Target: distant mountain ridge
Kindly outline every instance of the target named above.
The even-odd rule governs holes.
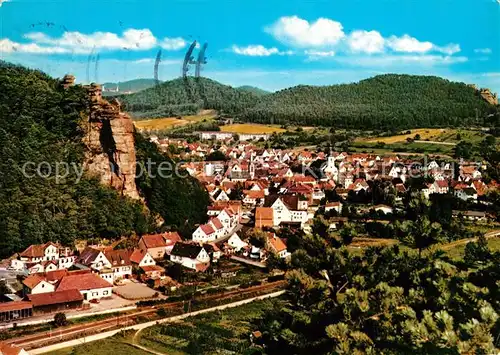
[[[123,93],[130,92],[134,93],[143,90],[153,87],[156,83],[155,79],[149,78],[143,78],[139,79],[135,79],[121,82],[107,82],[102,84],[104,93],[110,95],[118,93]],[[118,87],[119,91],[115,91]]]
[[[160,117],[191,114],[195,114],[201,109],[215,109],[232,115],[246,122],[327,126],[363,129],[380,129],[387,130],[405,128],[447,126],[461,126],[471,124],[480,124],[491,125],[493,120],[498,120],[498,110],[496,106],[485,101],[479,91],[467,84],[455,82],[433,76],[386,74],[376,76],[356,83],[325,86],[300,85],[272,93],[263,94],[261,89],[246,86],[235,88],[217,82],[207,78],[181,78],[165,82],[154,88],[150,88],[134,94],[120,96],[127,110],[137,117]]]
[[[259,96],[263,96],[272,93],[270,92],[265,90],[257,87],[247,85],[237,87],[238,91],[239,90],[251,92]]]
[[[160,117],[182,115],[195,114],[202,109],[214,109],[224,113],[233,114],[237,114],[256,105],[259,101],[260,97],[252,92],[241,90],[228,86],[207,78],[199,78],[189,77],[185,79],[179,78],[164,82],[160,85],[133,94],[118,96],[126,111],[132,112],[133,116],[138,117]]]

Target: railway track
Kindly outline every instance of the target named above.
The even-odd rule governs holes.
[[[184,312],[184,306],[189,300],[187,301],[181,301],[146,307],[141,307],[135,312],[103,320],[86,323],[53,330],[11,339],[3,341],[6,343],[22,347],[26,350],[32,349],[60,342],[66,340],[83,337],[102,332],[105,330],[110,330],[143,322],[137,322],[138,317],[147,317],[152,315],[156,315],[157,310],[161,308],[168,309],[178,309]],[[193,298],[191,302],[221,301],[232,298],[235,296],[242,296],[252,293],[266,291],[272,291],[285,285],[286,281],[280,280],[281,281],[272,282],[243,289],[234,290],[218,294]]]

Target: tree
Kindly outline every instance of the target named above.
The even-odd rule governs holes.
[[[9,287],[7,286],[6,281],[0,281],[0,295],[3,295],[12,293]]]
[[[488,246],[488,243],[484,235],[479,235],[477,242],[470,242],[466,244],[464,255],[464,261],[470,265],[475,265],[479,263],[484,263],[490,260],[491,256],[491,252]]]
[[[354,225],[347,223],[342,228],[340,232],[341,240],[342,238],[342,244],[346,246],[350,244],[357,235],[357,232]]]
[[[54,319],[54,324],[56,327],[60,327],[64,326],[68,324],[65,313],[59,312],[55,314]]]
[[[403,239],[403,243],[413,248],[418,249],[419,255],[420,257],[423,250],[440,241],[441,239],[441,226],[438,222],[431,223],[427,216],[422,216],[424,217],[420,217],[415,221],[409,221],[409,227],[407,230],[407,235]]]
[[[472,144],[467,142],[461,141],[455,146],[454,152],[455,158],[460,158],[467,159],[471,158],[472,154]]]
[[[258,248],[265,248],[267,244],[267,233],[259,229],[253,228],[248,233],[249,240],[250,244]]]
[[[215,151],[206,156],[205,160],[208,161],[226,161],[227,159],[227,158],[224,153],[218,150]]]

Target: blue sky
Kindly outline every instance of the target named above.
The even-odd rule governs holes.
[[[163,81],[180,76],[182,59],[190,41],[208,42],[207,61],[203,75],[230,85],[254,85],[271,91],[298,84],[322,85],[357,81],[380,73],[401,73],[435,75],[488,87],[500,93],[500,0],[328,0],[251,0],[164,0],[156,1],[116,0],[0,0],[0,57],[5,60],[37,68],[58,77],[68,73],[76,74],[78,82],[96,81],[119,81],[153,77],[154,61],[158,50],[163,50],[159,74]]]

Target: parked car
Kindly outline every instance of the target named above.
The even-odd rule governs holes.
[[[99,299],[93,299],[89,301],[90,303],[99,304],[100,303]]]

